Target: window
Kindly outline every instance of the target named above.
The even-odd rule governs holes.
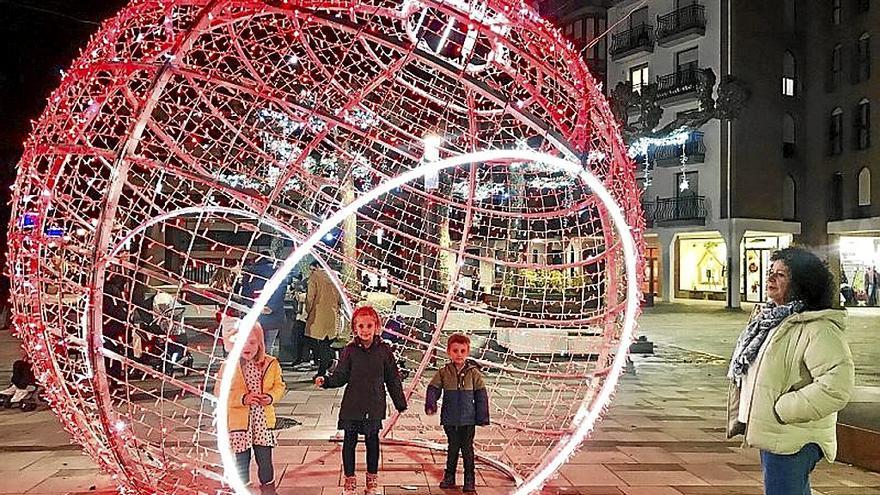
[[[630,81],[632,84],[633,93],[640,93],[642,87],[649,83],[649,72],[647,63],[630,69]]]
[[[676,53],[676,72],[683,72],[697,68],[699,62],[698,47],[693,48]]]
[[[632,12],[629,19],[630,25],[630,29],[639,27],[647,25],[649,20],[648,11],[648,6],[636,10]]]
[[[870,37],[868,33],[864,33],[860,37],[857,43],[857,49],[855,71],[855,82],[859,82],[867,80],[870,78]]]
[[[783,118],[783,158],[789,158],[793,157],[795,153],[796,137],[796,129],[794,117],[790,114],[786,113]]]
[[[871,175],[870,170],[866,167],[861,169],[858,175],[858,206],[867,206],[871,205]]]
[[[841,20],[841,0],[832,0],[832,23],[835,25],[839,25]]]
[[[783,65],[782,90],[783,95],[792,97],[795,96],[796,70],[796,63],[794,55],[789,51],[784,52]]]
[[[839,108],[835,108],[831,115],[829,126],[829,153],[832,155],[836,155],[842,153],[842,125],[843,111]]]
[[[606,56],[606,41],[604,37],[600,39],[596,40],[597,35],[604,33],[607,21],[605,17],[601,17],[597,14],[588,14],[567,24],[564,29],[565,35],[574,42],[576,46],[581,47],[585,46],[595,41],[595,45],[584,51],[584,58],[589,61],[601,60],[605,60]]]
[[[843,173],[837,172],[832,175],[830,186],[830,210],[831,220],[840,220],[843,215]]]
[[[870,103],[868,99],[864,99],[859,102],[856,109],[855,126],[855,137],[857,149],[862,150],[866,149],[870,147],[870,128],[871,124],[870,119]]]
[[[796,183],[794,177],[791,175],[787,175],[783,182],[783,192],[782,196],[783,200],[783,220],[794,220],[796,217]]]
[[[830,63],[829,85],[828,88],[829,91],[834,91],[838,89],[841,83],[842,59],[842,44],[837,44],[832,51]]]
[[[785,28],[790,31],[795,29],[796,24],[796,0],[784,0],[784,18]]]

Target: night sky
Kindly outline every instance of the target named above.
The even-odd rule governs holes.
[[[47,96],[60,84],[60,70],[66,69],[99,26],[99,22],[112,15],[127,3],[122,0],[0,0],[0,112],[0,182],[2,205],[0,209],[0,247],[5,268],[6,234],[9,217],[9,186],[15,178],[15,168],[23,150],[21,146],[31,129],[31,120],[37,119],[45,106]],[[1,300],[5,301],[6,279],[0,276]]]

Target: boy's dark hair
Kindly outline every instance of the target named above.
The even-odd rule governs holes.
[[[470,347],[471,343],[470,338],[464,334],[459,332],[451,334],[449,338],[447,344],[447,349],[451,348],[452,344],[464,344]]]
[[[788,300],[800,300],[804,302],[806,310],[819,310],[832,308],[834,293],[834,279],[825,262],[813,253],[802,248],[794,247],[789,247],[775,252],[770,257],[771,262],[776,261],[782,261],[789,270],[790,276]]]

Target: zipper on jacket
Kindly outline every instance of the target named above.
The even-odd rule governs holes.
[[[749,405],[746,418],[747,420],[743,434],[744,442],[748,445],[747,437],[750,421],[751,411],[753,406],[755,393],[757,389],[758,370],[762,364],[767,351],[778,332],[774,332],[769,341],[766,342],[766,346],[761,353],[760,359],[755,369],[755,382],[752,388]],[[776,330],[783,325],[780,322],[780,325],[776,327]]]

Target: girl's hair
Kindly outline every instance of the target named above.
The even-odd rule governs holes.
[[[263,365],[267,354],[266,355],[264,332],[259,322],[255,322],[248,338],[257,338],[257,351],[254,356],[254,361],[259,364]]]
[[[379,315],[373,307],[369,306],[361,306],[354,311],[351,319],[352,331],[354,331],[354,323],[356,319],[362,317],[366,317],[373,318],[376,323],[376,332],[377,334],[381,332],[381,319]]]
[[[770,258],[771,262],[776,261],[782,261],[789,270],[790,276],[788,300],[800,300],[804,302],[807,310],[831,309],[834,295],[834,282],[833,276],[824,261],[814,254],[802,248],[794,247],[789,247],[773,253]]]

